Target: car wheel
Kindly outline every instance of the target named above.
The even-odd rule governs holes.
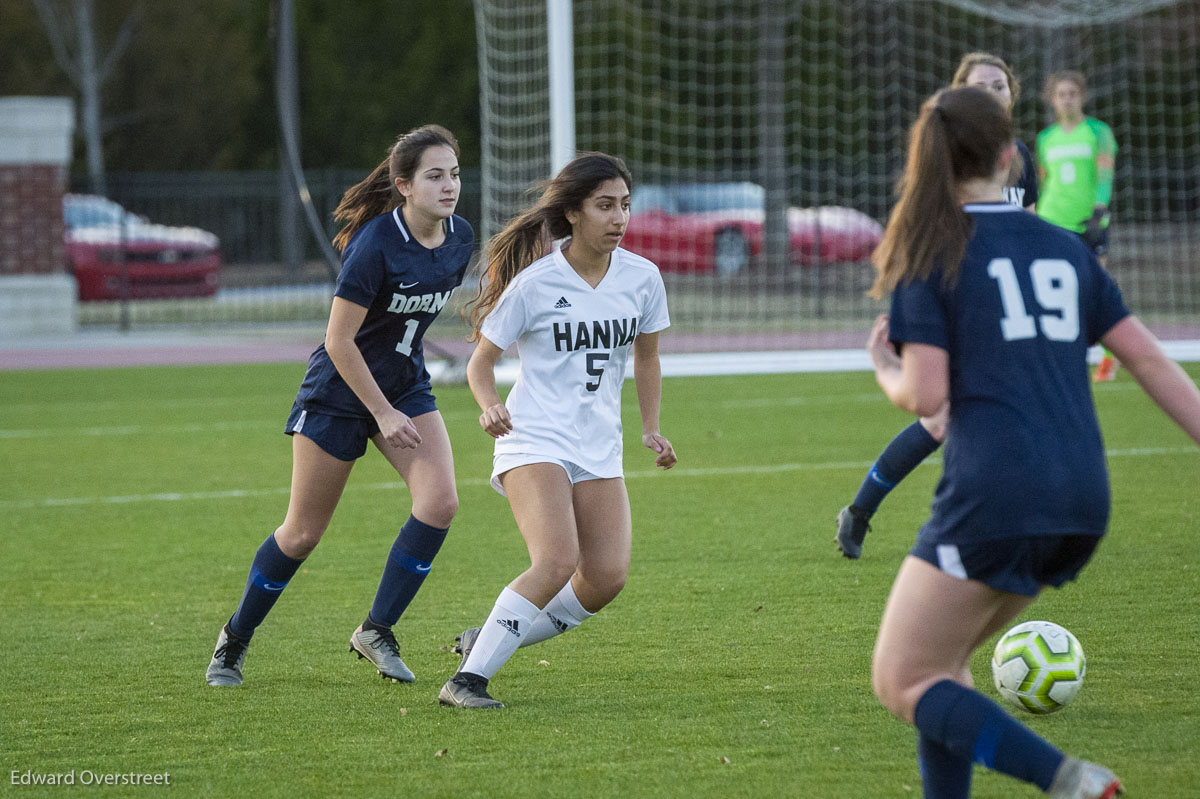
[[[750,247],[745,237],[738,229],[728,228],[718,232],[714,239],[714,269],[718,276],[729,277],[745,270],[749,264],[750,256]]]

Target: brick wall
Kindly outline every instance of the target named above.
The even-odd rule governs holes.
[[[65,271],[62,204],[70,161],[73,126],[73,104],[69,98],[0,97],[0,337],[6,340],[28,335],[72,335],[76,331],[78,300],[75,279]]]
[[[49,164],[0,164],[0,275],[23,274],[56,274],[64,270],[62,197],[66,189],[66,167]]]

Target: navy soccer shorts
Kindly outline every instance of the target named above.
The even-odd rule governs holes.
[[[951,576],[979,581],[999,591],[1026,596],[1037,596],[1043,586],[1059,587],[1076,577],[1089,560],[1100,542],[1101,536],[1073,534],[1019,537],[962,544],[942,544],[919,537],[910,554],[930,563]]]
[[[373,417],[351,417],[326,414],[318,410],[306,410],[295,402],[283,431],[289,435],[299,433],[313,441],[323,450],[334,457],[344,461],[354,461],[365,454],[369,440],[380,431]],[[393,404],[396,409],[412,418],[437,410],[435,397],[427,387],[422,390],[412,392]]]

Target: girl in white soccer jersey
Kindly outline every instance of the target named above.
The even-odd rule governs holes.
[[[471,225],[454,213],[460,189],[457,141],[447,129],[431,124],[401,136],[370,176],[347,191],[334,216],[345,225],[333,242],[343,255],[324,343],[314,352],[284,431],[293,437],[292,489],[285,521],[258,547],[239,607],[221,631],[205,679],[213,686],[241,685],[244,656],[251,636],[326,530],[354,464],[372,442],[406,482],[412,499],[412,510],[391,547],[371,610],[350,637],[350,651],[369,660],[382,676],[405,682],[415,678],[402,660],[392,629],[428,574],[458,507],[450,442],[431,389],[423,357],[422,336],[462,280],[474,247]]]
[[[1065,755],[974,688],[969,664],[974,650],[1027,608],[1043,588],[1073,580],[1091,557],[1108,525],[1110,497],[1103,446],[1087,375],[1086,350],[1099,341],[1115,351],[1147,393],[1191,438],[1200,444],[1200,390],[1128,310],[1116,285],[1079,238],[1005,202],[1004,187],[1015,150],[1009,118],[985,92],[970,87],[940,92],[925,103],[911,134],[902,192],[873,260],[879,273],[872,295],[891,293],[891,313],[877,320],[868,343],[878,382],[893,403],[909,413],[928,414],[949,401],[950,414],[943,473],[927,520],[900,568],[884,610],[873,658],[873,688],[884,707],[916,728],[918,760],[926,798],[959,799],[969,796],[974,763],[1031,783],[1055,799],[1109,799],[1122,791],[1121,782],[1106,768]]]
[[[644,445],[657,453],[656,464],[667,470],[677,462],[671,443],[659,433],[661,382],[657,334],[669,325],[663,282],[654,263],[618,247],[629,219],[630,174],[619,158],[593,152],[574,159],[547,185],[539,201],[491,240],[486,252],[487,278],[472,309],[477,346],[468,364],[468,381],[482,412],[480,426],[496,439],[492,485],[508,499],[530,554],[531,565],[502,591],[485,623],[460,635],[461,669],[444,685],[438,700],[445,705],[475,708],[503,707],[487,693],[487,682],[519,648],[571,630],[613,600],[624,585],[630,563],[631,517],[623,476],[620,398],[628,358],[633,354]],[[505,403],[496,390],[494,368],[502,352],[515,343],[520,355],[520,374]],[[553,250],[550,242],[570,236],[561,249]]]

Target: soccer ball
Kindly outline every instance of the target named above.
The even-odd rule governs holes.
[[[1060,710],[1073,699],[1081,688],[1086,669],[1086,659],[1079,641],[1065,628],[1047,621],[1028,621],[1013,627],[1000,638],[993,653],[992,668],[995,687],[1002,697],[1013,705],[1035,714],[1046,714]]]

